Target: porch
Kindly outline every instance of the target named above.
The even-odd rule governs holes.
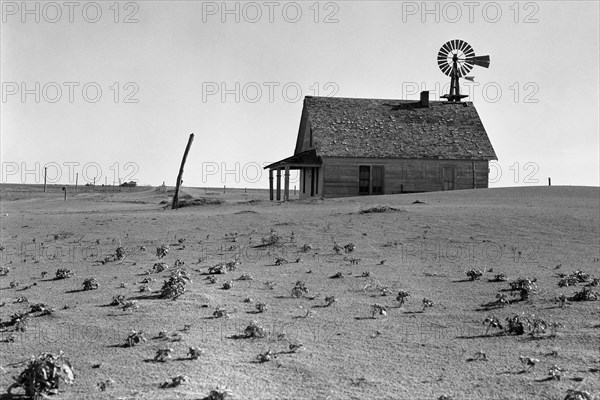
[[[270,200],[282,201],[281,184],[281,177],[283,172],[284,181],[283,194],[283,201],[289,201],[290,183],[290,170],[300,170],[300,177],[301,183],[300,194],[300,198],[307,197],[306,192],[307,182],[310,186],[310,196],[314,196],[319,193],[319,173],[323,164],[321,157],[317,156],[316,150],[312,149],[294,155],[266,166],[264,169],[269,169],[269,192]],[[274,170],[276,182],[274,186]]]

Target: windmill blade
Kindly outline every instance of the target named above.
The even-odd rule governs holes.
[[[467,42],[461,41],[462,43],[460,49],[460,50],[466,57],[470,57],[475,55],[475,54],[472,48]]]
[[[474,64],[485,68],[489,68],[490,63],[490,59],[489,55],[485,55],[487,56],[475,56],[467,59],[464,61],[470,62]]]
[[[474,76],[466,76],[463,78],[469,81],[474,82]]]
[[[452,52],[452,42],[450,41],[446,43],[445,43],[440,50],[440,52],[444,52],[446,57]]]
[[[442,72],[448,76],[450,76],[451,75],[452,67],[451,67],[447,64],[443,65],[440,65],[440,68]]]
[[[464,77],[465,75],[471,71],[472,67],[473,66],[465,65],[467,64],[463,65],[459,68],[459,75],[460,77]]]

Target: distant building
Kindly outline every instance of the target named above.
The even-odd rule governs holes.
[[[125,182],[121,184],[121,187],[135,187],[137,186],[137,182],[135,181],[128,181],[130,182]]]
[[[305,97],[294,155],[269,165],[264,169],[269,169],[271,199],[281,200],[281,175],[284,179],[283,200],[289,199],[289,170],[299,170],[299,184],[300,198],[317,197],[331,198],[335,197],[437,191],[488,187],[489,161],[498,159],[473,103],[468,102],[452,103],[444,101],[429,101],[429,92],[422,92],[420,101],[323,97]]]

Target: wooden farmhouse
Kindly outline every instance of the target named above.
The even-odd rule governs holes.
[[[283,200],[289,200],[289,180],[290,170],[299,170],[299,199],[314,197],[332,198],[338,197],[468,189],[488,187],[489,161],[498,159],[473,103],[466,102],[429,101],[429,92],[422,92],[420,101],[323,97],[305,97],[294,155],[269,165],[270,199],[282,200],[282,175],[283,179]]]

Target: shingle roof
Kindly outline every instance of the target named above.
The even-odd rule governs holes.
[[[473,104],[466,102],[455,104],[438,101],[429,101],[429,107],[421,107],[419,102],[403,100],[370,99],[323,97],[312,97],[306,96],[304,105],[313,131],[313,144],[319,156],[344,157],[391,158],[431,158],[489,160],[497,158],[483,125]]]

